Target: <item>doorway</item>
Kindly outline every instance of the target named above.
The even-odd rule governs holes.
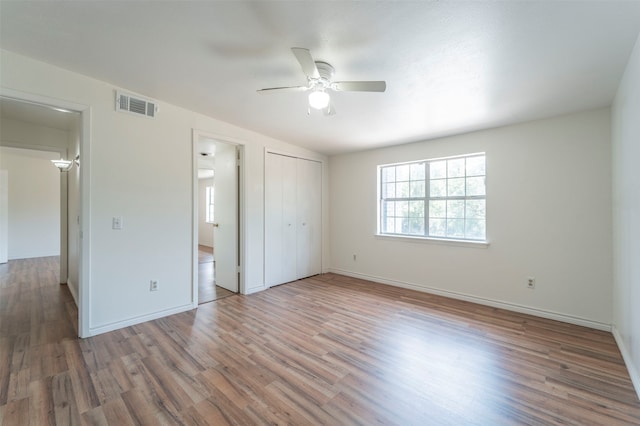
[[[72,158],[81,152],[88,153],[90,120],[89,107],[62,100],[0,88],[0,108],[5,134],[10,136],[3,140],[0,145],[14,149],[20,149],[30,153],[29,157],[46,155],[53,152],[53,158]],[[33,171],[15,161],[10,160],[15,171],[1,173],[10,180],[27,172],[26,182],[33,180],[33,176],[51,172],[50,182],[59,185],[56,191],[59,211],[59,219],[56,233],[59,237],[56,263],[59,269],[58,277],[60,283],[66,283],[78,309],[77,333],[81,337],[88,336],[87,293],[84,288],[90,268],[86,262],[89,233],[80,219],[88,213],[88,198],[89,188],[83,184],[87,171],[88,161],[84,162],[82,171],[78,166],[65,173],[56,170],[47,157],[43,159],[44,165],[41,172]],[[29,202],[39,202],[42,195],[36,197],[33,191],[22,188],[20,194],[29,193]],[[36,252],[29,254],[29,252],[6,257],[21,258],[43,255]],[[41,236],[36,238],[26,237],[32,246],[27,249],[35,250],[34,241],[40,242]],[[23,204],[21,214],[26,217],[27,204]],[[54,217],[54,213],[49,213],[48,218]],[[36,210],[40,211],[40,205],[36,205]],[[13,224],[12,231],[18,230]],[[26,232],[34,232],[35,228]],[[84,240],[81,236],[84,231]]]
[[[241,156],[242,146],[209,135],[194,131],[195,175],[194,214],[194,237],[196,249],[194,251],[194,306],[237,294],[240,289],[240,199]]]

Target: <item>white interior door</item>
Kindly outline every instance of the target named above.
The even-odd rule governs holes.
[[[297,159],[296,165],[297,195],[297,261],[297,278],[303,278],[321,273],[321,250],[322,244],[321,221],[321,163],[314,161],[302,159]]]
[[[236,145],[216,142],[215,160],[214,189],[215,202],[214,207],[214,237],[215,279],[217,285],[233,292],[238,292],[238,176],[238,161]]]

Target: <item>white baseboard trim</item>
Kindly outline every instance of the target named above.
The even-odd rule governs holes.
[[[95,336],[101,334],[145,322],[187,311],[194,309],[192,303],[169,309],[135,317],[128,319],[98,326],[90,326],[87,337]]]
[[[72,281],[68,279],[66,284],[72,296],[77,307],[79,306],[78,301],[78,296],[75,289],[75,286],[74,286]]]
[[[559,321],[605,331],[611,331],[611,325],[578,317],[541,309],[529,307],[517,304],[479,297],[467,294],[444,290],[422,285],[389,279],[330,267],[329,271],[338,274],[366,280],[374,282],[428,293],[479,304],[540,317]]]
[[[620,351],[637,394],[640,399],[640,374],[637,369],[633,362],[632,358],[623,338],[614,324],[612,327],[612,333]]]

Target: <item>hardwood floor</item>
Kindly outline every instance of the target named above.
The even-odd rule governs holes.
[[[234,295],[235,293],[215,284],[215,278],[214,274],[215,266],[213,251],[213,248],[207,246],[199,245],[198,248],[198,256],[199,260],[198,267],[198,303],[201,304],[206,303],[230,296]]]
[[[76,309],[66,286],[57,285],[57,258],[44,258],[0,264],[0,421],[3,425],[86,424],[98,425],[223,424],[350,424],[455,425],[550,424],[599,425],[640,424],[640,404],[611,334],[586,328],[331,274],[279,286],[254,295],[229,297],[191,311],[82,340],[74,338]]]
[[[204,263],[213,262],[214,258],[213,253],[213,248],[208,246],[200,245],[198,245],[198,260],[200,264]]]

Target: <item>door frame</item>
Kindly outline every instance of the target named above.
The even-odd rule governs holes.
[[[91,336],[90,327],[90,304],[91,300],[90,269],[90,197],[91,193],[89,183],[91,160],[90,151],[91,139],[91,106],[61,99],[49,97],[37,94],[23,92],[3,87],[0,87],[0,96],[19,101],[78,112],[80,116],[80,127],[79,131],[80,141],[79,193],[80,215],[79,246],[80,244],[78,263],[79,270],[78,281],[78,335],[82,338]],[[61,189],[66,195],[66,176],[61,179]],[[68,224],[67,205],[61,213],[61,222],[63,213]],[[65,235],[61,237],[61,242],[64,238],[66,244],[69,230],[64,227]]]
[[[210,139],[236,146],[239,157],[238,164],[239,168],[238,179],[237,212],[238,210],[238,237],[237,235],[239,269],[238,286],[240,294],[246,294],[245,279],[246,275],[245,248],[246,230],[245,223],[245,169],[244,165],[245,157],[245,144],[243,141],[206,131],[193,128],[192,131],[192,281],[192,302],[193,308],[198,308],[198,205],[199,201],[198,186],[198,142],[201,137]]]

